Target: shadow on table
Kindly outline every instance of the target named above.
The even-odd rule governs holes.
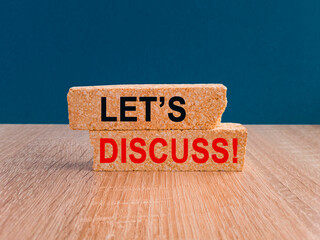
[[[52,166],[50,167],[57,169],[71,170],[86,171],[92,171],[92,160],[85,162],[75,162],[59,163],[55,164]]]

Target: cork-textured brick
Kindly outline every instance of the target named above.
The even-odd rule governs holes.
[[[78,130],[118,130],[141,129],[210,129],[218,125],[221,121],[221,117],[227,105],[226,92],[226,87],[221,84],[190,84],[160,85],[118,85],[83,87],[74,87],[69,90],[68,96],[69,124],[71,129]],[[135,110],[129,110],[125,112],[126,117],[136,117],[136,121],[123,121],[120,114],[121,110],[120,98],[133,97],[137,100],[125,102],[127,106],[135,108]],[[173,109],[170,106],[169,102],[174,96],[184,100],[184,103],[177,101],[174,102],[175,105],[184,109],[185,113],[185,118],[181,121],[172,121],[169,117],[169,113],[176,118],[180,117],[181,113]],[[140,99],[143,97],[152,97],[157,100],[150,102],[150,119],[146,120],[146,102]],[[105,98],[105,102],[106,116],[117,120],[107,121],[102,121],[102,98]]]
[[[240,124],[230,123],[222,123],[213,129],[207,130],[144,130],[134,131],[130,130],[110,131],[90,131],[90,141],[94,148],[94,156],[93,169],[97,171],[242,171],[244,163],[245,157],[247,137],[247,131],[245,127]],[[137,163],[137,160],[132,161],[132,157],[140,160],[145,153],[145,158],[142,163]],[[161,159],[163,156],[165,160],[161,163],[155,163],[154,158]],[[113,159],[106,163],[101,163],[101,156],[106,159]],[[154,139],[163,139],[167,144],[160,143]],[[176,158],[180,159],[181,163],[177,163]],[[222,164],[218,162],[225,158]],[[151,152],[153,148],[153,156],[151,158]],[[225,143],[220,141],[225,138]],[[236,151],[233,147],[237,145]],[[198,151],[200,146],[202,151]],[[196,143],[198,148],[194,147]],[[133,147],[139,148],[139,151]],[[194,157],[199,158],[196,161]],[[154,140],[153,147],[151,145]],[[216,144],[214,148],[214,140]],[[176,145],[176,149],[172,148]],[[201,139],[201,144],[198,140]],[[175,159],[173,158],[174,153]]]

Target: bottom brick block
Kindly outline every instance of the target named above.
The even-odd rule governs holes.
[[[90,131],[90,139],[91,143],[94,147],[94,156],[93,169],[97,171],[242,171],[244,165],[247,137],[247,131],[245,127],[240,124],[232,123],[222,123],[214,129],[206,130],[145,130]]]

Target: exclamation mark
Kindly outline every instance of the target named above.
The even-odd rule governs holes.
[[[238,143],[238,139],[237,138],[233,138],[233,152],[234,156],[233,159],[233,163],[237,163],[237,153]]]

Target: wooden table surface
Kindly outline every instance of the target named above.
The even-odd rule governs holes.
[[[243,172],[230,173],[222,172],[93,172],[91,168],[93,151],[89,142],[88,131],[72,131],[65,125],[0,125],[0,239],[173,239],[320,239],[320,126],[266,125],[248,125],[248,142],[245,167]]]

